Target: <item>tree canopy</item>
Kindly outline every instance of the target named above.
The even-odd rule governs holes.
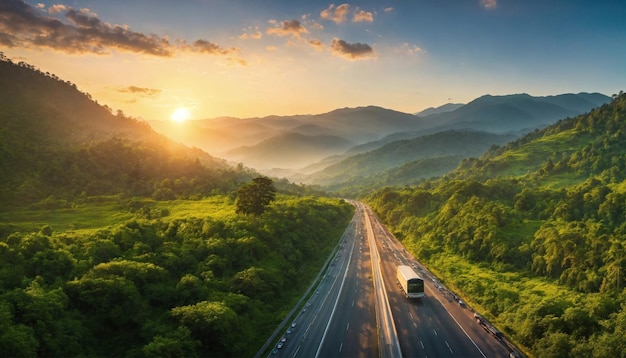
[[[236,212],[241,214],[259,216],[263,213],[268,205],[275,199],[276,191],[273,184],[273,180],[267,177],[259,176],[261,177],[254,178],[251,182],[241,186],[237,192],[236,207]]]

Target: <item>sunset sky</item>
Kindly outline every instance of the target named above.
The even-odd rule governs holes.
[[[422,0],[341,2],[276,0],[180,0],[102,0],[44,1],[0,0],[0,51],[15,62],[23,61],[74,83],[101,103],[134,117],[149,120],[168,120],[174,112],[197,119],[224,116],[246,117],[324,113],[338,108],[374,105],[409,113],[450,102],[465,103],[484,94],[528,93],[535,96],[583,92],[600,92],[609,96],[626,89],[626,0]]]

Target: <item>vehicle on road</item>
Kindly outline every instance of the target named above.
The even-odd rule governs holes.
[[[424,297],[424,282],[422,278],[409,266],[405,265],[399,265],[397,268],[397,280],[406,298],[416,298],[420,299]]]

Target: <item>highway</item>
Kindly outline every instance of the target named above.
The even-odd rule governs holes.
[[[257,356],[269,350],[269,357],[395,357],[399,356],[410,357],[509,357],[508,344],[497,339],[476,322],[470,309],[461,306],[454,294],[445,289],[427,269],[418,263],[386,229],[364,204],[354,202],[357,209],[354,217],[329,260],[326,272],[320,272],[320,280],[309,296],[303,297],[304,303],[298,310],[266,343],[271,349],[262,349]],[[405,298],[396,282],[396,267],[400,264],[414,265],[425,280],[425,299],[416,301]],[[388,306],[382,305],[381,300],[387,300]],[[375,285],[384,285],[378,292]]]
[[[443,285],[423,266],[409,254],[395,237],[391,235],[375,216],[370,213],[378,247],[383,263],[382,268],[387,288],[388,297],[392,307],[396,327],[400,342],[403,357],[508,357],[511,349],[506,341],[497,339],[476,322],[473,311],[464,304],[460,304],[457,296]],[[407,300],[395,280],[397,265],[412,265],[425,281],[425,298],[421,300]]]

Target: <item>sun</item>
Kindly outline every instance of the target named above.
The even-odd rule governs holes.
[[[190,115],[191,115],[188,109],[184,107],[179,107],[170,115],[170,119],[173,121],[180,123],[184,122],[190,119]]]

